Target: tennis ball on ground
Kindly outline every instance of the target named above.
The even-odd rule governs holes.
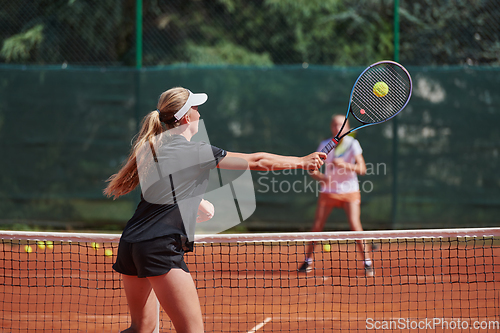
[[[44,250],[46,245],[45,246],[45,242],[43,241],[38,241],[37,244],[38,248],[42,250]]]
[[[324,244],[323,246],[323,250],[326,252],[330,252],[331,251],[331,247],[330,244]]]
[[[373,93],[378,97],[383,97],[387,95],[389,89],[388,85],[384,82],[378,82],[374,85],[373,89]]]
[[[91,245],[94,250],[97,250],[99,248],[99,244],[95,242],[92,242]]]
[[[51,241],[46,241],[45,244],[48,249],[53,249],[53,242]]]
[[[24,252],[31,253],[33,251],[31,246],[29,245],[25,245],[24,250],[26,251]]]
[[[113,251],[110,249],[106,249],[104,253],[106,257],[107,256],[111,256],[113,255]]]

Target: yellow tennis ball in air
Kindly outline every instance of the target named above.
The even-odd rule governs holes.
[[[46,241],[45,244],[48,249],[53,249],[53,242],[51,241]]]
[[[386,96],[389,90],[389,89],[388,85],[384,82],[378,82],[374,85],[373,89],[373,93],[378,97],[382,97]]]
[[[323,246],[323,250],[326,252],[330,252],[331,251],[331,247],[330,244],[324,244]]]
[[[93,242],[92,241],[91,246],[94,250],[97,250],[99,248],[99,244],[95,242]]]
[[[110,249],[106,249],[104,253],[106,257],[107,256],[111,256],[113,255],[113,251]]]
[[[26,251],[24,252],[31,253],[33,251],[32,247],[29,245],[25,245],[24,250]]]
[[[38,248],[42,250],[44,250],[46,245],[45,246],[45,242],[43,241],[38,241],[37,244]]]

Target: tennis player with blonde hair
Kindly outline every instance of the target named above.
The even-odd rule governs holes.
[[[205,221],[215,214],[213,204],[201,198],[194,206],[194,221],[183,221],[184,216],[179,209],[178,200],[195,193],[198,195],[206,189],[206,181],[209,171],[214,168],[264,170],[303,169],[318,170],[327,154],[316,152],[303,157],[284,156],[267,153],[254,153],[248,154],[231,152],[203,143],[191,142],[191,138],[197,132],[200,115],[197,107],[207,101],[208,97],[205,93],[195,94],[184,88],[176,87],[161,93],[156,110],[149,113],[143,119],[140,130],[134,141],[128,160],[119,171],[108,179],[108,185],[104,191],[107,196],[117,198],[134,190],[140,183],[138,163],[141,147],[150,146],[155,160],[168,159],[175,161],[182,159],[183,154],[198,154],[201,149],[209,149],[213,155],[213,160],[188,167],[186,172],[178,174],[174,183],[170,175],[165,175],[147,190],[174,199],[171,203],[151,202],[144,198],[144,188],[139,203],[134,214],[125,227],[121,237],[116,261],[112,268],[121,273],[131,316],[131,326],[123,332],[153,332],[157,323],[157,299],[172,321],[177,332],[204,332],[200,303],[194,282],[184,261],[184,253],[193,251],[193,242],[187,238],[185,224]],[[158,146],[158,139],[168,130],[168,144]]]

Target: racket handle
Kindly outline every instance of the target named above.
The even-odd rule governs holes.
[[[338,140],[337,140],[334,138],[332,138],[332,140],[326,144],[326,146],[320,151],[328,155],[338,144]]]

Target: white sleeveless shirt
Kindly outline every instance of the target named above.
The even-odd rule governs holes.
[[[322,185],[321,192],[330,193],[337,193],[339,194],[355,192],[359,192],[359,184],[357,174],[353,171],[342,168],[336,168],[332,162],[334,158],[341,158],[348,163],[355,164],[355,156],[362,154],[362,149],[358,141],[351,136],[347,136],[342,139],[340,144],[331,152],[330,152],[325,161],[325,175],[331,180],[327,185]],[[321,142],[316,151],[321,151],[331,139],[329,139]]]

